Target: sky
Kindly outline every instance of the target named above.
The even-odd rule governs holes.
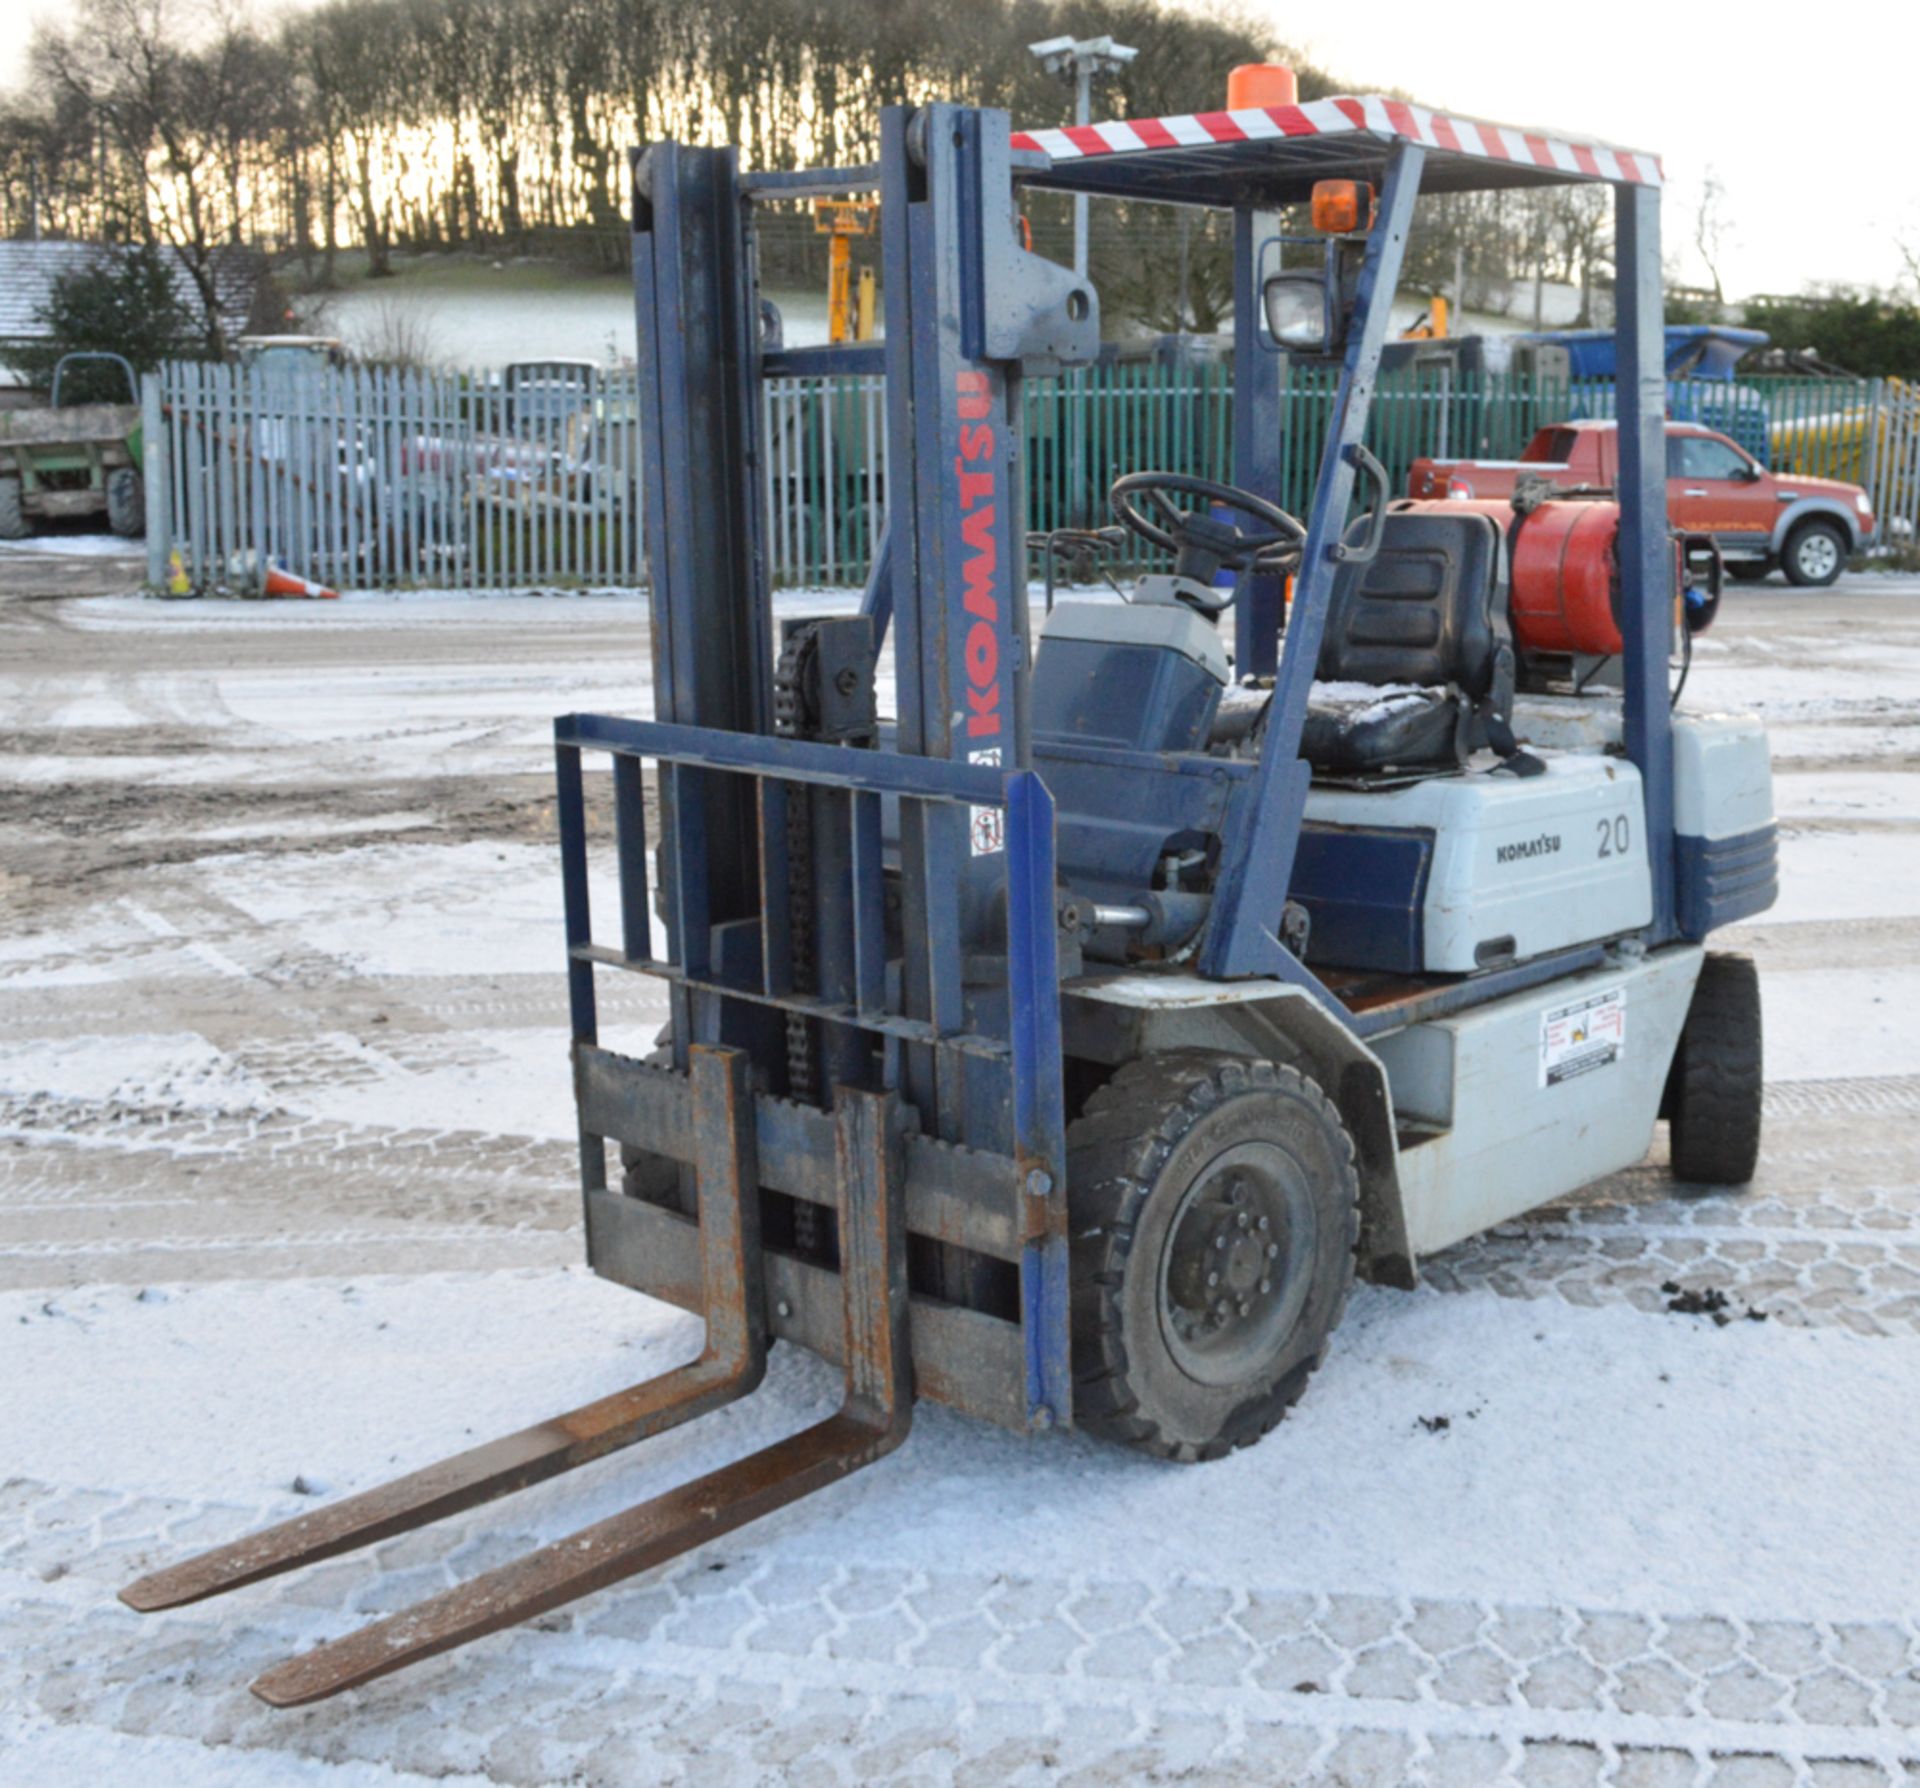
[[[1426,103],[1505,123],[1538,124],[1661,155],[1669,178],[1662,228],[1676,270],[1688,283],[1708,283],[1691,238],[1703,183],[1711,172],[1724,189],[1721,273],[1729,296],[1800,291],[1812,281],[1891,286],[1901,275],[1900,241],[1920,252],[1920,166],[1907,121],[1917,102],[1911,69],[1920,34],[1910,0],[1864,0],[1823,28],[1818,9],[1752,0],[1736,12],[1687,0],[1618,0],[1585,15],[1567,7],[1451,10],[1430,0],[1369,0],[1366,5],[1305,7],[1276,0],[1239,0],[1239,10],[1334,73],[1351,92],[1395,87]],[[28,20],[66,12],[59,0],[0,0],[0,83],[11,85],[21,73]],[[1213,0],[1171,0],[1171,4],[1209,7]],[[1819,39],[1829,28],[1838,40],[1822,50]],[[1221,101],[1196,94],[1195,110]]]
[[[1366,5],[1309,7],[1244,0],[1242,10],[1357,90],[1392,86],[1427,104],[1505,123],[1540,124],[1660,155],[1668,176],[1662,234],[1685,280],[1706,283],[1690,239],[1703,181],[1711,170],[1722,184],[1728,226],[1721,271],[1729,296],[1801,291],[1810,281],[1892,285],[1900,275],[1899,239],[1920,249],[1920,159],[1912,144],[1913,60],[1920,34],[1911,0],[1864,0],[1836,14],[1770,0],[1711,7],[1689,0],[1612,0],[1604,7],[1450,8],[1426,0],[1369,0]]]

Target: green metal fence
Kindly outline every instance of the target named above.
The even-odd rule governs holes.
[[[1110,520],[1105,493],[1114,480],[1130,471],[1152,468],[1232,481],[1232,383],[1229,365],[1191,361],[1184,364],[1114,364],[1026,381],[1025,410],[1029,529],[1038,533],[1062,526],[1098,525]]]
[[[1106,521],[1105,491],[1124,472],[1152,467],[1233,481],[1233,390],[1230,364],[1191,362],[1110,364],[1027,381],[1024,391],[1029,532]],[[1862,483],[1873,497],[1884,544],[1913,540],[1920,515],[1920,396],[1897,381],[1755,377],[1732,381],[1673,381],[1668,388],[1669,415],[1721,430],[1775,469]],[[771,448],[768,492],[777,579],[790,583],[856,583],[863,575],[884,501],[885,418],[877,380],[796,380],[768,397]],[[1423,366],[1382,376],[1371,414],[1367,440],[1399,492],[1418,457],[1516,459],[1538,429],[1570,418],[1609,418],[1615,411],[1614,383],[1466,373],[1444,366]],[[1307,512],[1339,369],[1295,366],[1287,370],[1281,397],[1281,503],[1295,514]]]
[[[481,377],[349,371],[276,381],[241,368],[166,366],[149,391],[149,476],[158,488],[150,562],[164,568],[177,548],[196,588],[248,583],[270,561],[329,584],[521,588],[558,582],[635,588],[644,574],[639,511],[638,395],[633,372],[601,374],[564,402],[534,403]],[[1107,487],[1124,472],[1152,468],[1233,481],[1233,394],[1230,364],[1194,358],[1097,366],[1025,382],[1025,475],[1029,531],[1105,522]],[[880,379],[867,377],[769,380],[764,396],[766,494],[772,577],[782,585],[853,585],[865,577],[886,508],[886,407]],[[1720,429],[1779,471],[1848,479],[1870,491],[1883,545],[1912,545],[1920,518],[1920,392],[1902,382],[1762,377],[1669,384],[1669,414]],[[1367,437],[1398,491],[1419,456],[1514,459],[1542,425],[1614,413],[1613,383],[1546,381],[1421,365],[1381,378]],[[1336,369],[1290,367],[1280,400],[1282,506],[1306,514],[1337,379]]]
[[[1367,444],[1386,469],[1394,492],[1403,492],[1411,463],[1421,457],[1516,459],[1538,428],[1564,419],[1572,410],[1572,393],[1565,382],[1539,381],[1524,375],[1472,375],[1445,366],[1415,368],[1382,376],[1369,417]],[[1282,390],[1281,504],[1302,517],[1309,506],[1339,373],[1337,368],[1290,368]]]

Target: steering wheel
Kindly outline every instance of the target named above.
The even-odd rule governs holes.
[[[1109,505],[1117,520],[1140,538],[1176,555],[1176,576],[1205,588],[1219,569],[1279,572],[1295,566],[1307,531],[1301,522],[1274,504],[1246,490],[1197,476],[1148,470],[1125,475],[1114,482],[1109,491]],[[1243,527],[1216,518],[1208,508],[1182,510],[1170,500],[1173,494],[1203,499],[1206,504],[1235,510],[1258,525]],[[1208,613],[1219,613],[1234,601],[1231,592],[1218,601],[1203,601],[1184,591],[1183,597]]]

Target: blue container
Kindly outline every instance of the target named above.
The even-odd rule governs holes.
[[[1723,325],[1668,325],[1665,330],[1665,369],[1670,379],[1731,381],[1739,360],[1770,341],[1765,332]],[[1571,376],[1576,379],[1616,377],[1615,338],[1611,331],[1571,330],[1530,333],[1516,339],[1562,345],[1569,351]]]

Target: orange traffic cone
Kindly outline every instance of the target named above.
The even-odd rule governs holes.
[[[270,564],[265,571],[263,595],[267,597],[300,597],[320,599],[340,599],[338,591],[304,579]]]

